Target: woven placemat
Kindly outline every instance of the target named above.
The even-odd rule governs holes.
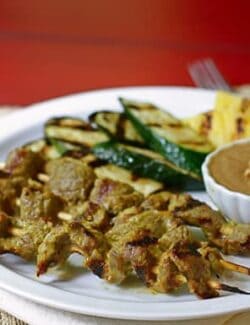
[[[8,314],[3,311],[0,311],[0,324],[3,325],[27,325],[27,323],[22,322],[24,321],[19,320],[13,316],[12,316]]]

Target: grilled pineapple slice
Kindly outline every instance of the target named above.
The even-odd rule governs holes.
[[[250,100],[241,97],[233,94],[223,92],[219,92],[217,95],[213,116],[212,129],[209,135],[209,140],[217,146],[217,147],[230,142],[238,139],[243,138],[250,136]]]
[[[209,133],[211,132],[213,115],[213,111],[209,111],[207,112],[198,114],[198,115],[188,118],[183,119],[183,122],[187,125],[193,129],[199,134],[206,137],[209,137]]]
[[[214,111],[203,113],[184,120],[185,123],[201,134],[207,136],[211,143],[216,147],[220,146],[238,139],[250,137],[250,100],[237,95],[225,92],[218,92],[217,94]]]

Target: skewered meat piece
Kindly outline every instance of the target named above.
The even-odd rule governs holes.
[[[67,157],[65,157],[49,161],[46,166],[46,170],[49,176],[49,181],[48,185],[52,193],[59,197],[67,203],[74,205],[80,201],[86,200],[95,180],[95,175],[93,169],[81,161],[79,160]]]
[[[4,170],[12,177],[10,178],[20,177],[26,183],[29,178],[35,178],[35,177],[39,172],[39,171],[43,170],[44,164],[44,160],[42,156],[38,153],[33,152],[25,149],[23,148],[19,148],[14,150],[9,154],[9,155],[6,161],[6,165]]]
[[[64,205],[62,201],[52,193],[47,190],[34,188],[33,186],[30,186],[23,188],[20,199],[20,221],[24,223],[28,220],[31,221],[36,222],[36,219],[44,220],[45,222],[50,221],[54,222],[58,222],[57,213],[62,210]]]
[[[42,224],[41,225],[39,221],[36,225],[32,224],[26,226],[25,231],[21,235],[6,237],[8,238],[0,238],[0,250],[1,254],[8,253],[14,254],[19,256],[27,260],[36,260],[37,254],[37,250],[50,228],[47,224]]]
[[[75,222],[79,222],[80,224],[85,225],[89,228],[97,229],[103,232],[104,231],[110,226],[111,218],[110,214],[100,205],[89,200],[75,206],[70,206],[68,210],[66,211],[69,213],[69,217],[71,221],[74,220]],[[59,217],[63,215],[61,213]],[[65,213],[64,216],[66,216]],[[66,219],[67,221],[67,216]]]
[[[125,258],[131,262],[132,267],[140,279],[148,286],[158,291],[169,292],[177,288],[187,281],[191,292],[195,292],[199,297],[210,297],[218,295],[216,291],[210,286],[209,282],[212,278],[209,263],[199,253],[196,248],[197,245],[187,228],[183,225],[181,220],[173,217],[167,212],[161,212],[154,210],[148,210],[132,217],[123,224],[115,225],[107,234],[107,238],[113,245],[114,241],[123,247]],[[193,265],[197,266],[194,272]]]
[[[62,256],[62,255],[56,253],[60,251],[62,245],[60,239],[62,234],[68,234],[70,241],[70,252],[77,252],[86,257],[85,265],[89,268],[96,274],[101,277],[106,279],[110,282],[114,282],[118,283],[125,279],[128,273],[132,269],[124,254],[124,245],[121,243],[126,243],[126,239],[116,245],[115,240],[116,236],[115,229],[114,232],[110,231],[108,237],[113,237],[112,244],[99,232],[87,228],[86,224],[83,225],[74,220],[66,225],[54,227],[49,234],[48,234],[38,250],[38,274],[44,273],[49,265],[54,265],[62,261]],[[119,239],[124,238],[126,231],[124,225],[121,226],[125,232],[121,234],[118,229],[117,235]],[[154,230],[158,229],[161,233],[165,230],[160,228],[163,219],[158,222],[155,226]],[[130,227],[134,225],[128,224],[127,227],[131,231]],[[156,212],[152,216],[153,220],[157,214]],[[145,220],[142,215],[139,220]],[[146,219],[142,226],[145,226]],[[116,273],[120,271],[120,276]],[[66,259],[67,254],[63,256]],[[52,241],[54,245],[50,245]],[[131,236],[127,239],[130,240]],[[54,249],[48,249],[52,247]]]
[[[228,254],[250,254],[250,226],[246,224],[236,224],[232,222],[227,222],[219,212],[214,211],[205,204],[201,204],[201,205],[190,209],[184,212],[184,211],[177,212],[176,215],[180,217],[188,223],[188,224],[196,226],[201,227],[209,241],[211,243],[222,250],[223,253]]]
[[[72,252],[71,247],[70,237],[68,233],[62,225],[57,225],[59,226],[54,227],[51,231],[47,233],[44,239],[38,248],[37,255],[37,274],[38,276],[46,272],[47,268],[50,266],[61,264],[65,261]]]
[[[143,280],[148,286],[158,291],[170,292],[187,282],[191,291],[202,297],[210,297],[218,294],[216,289],[210,284],[213,278],[211,272],[210,259],[205,258],[198,250],[200,246],[191,236],[188,230],[183,224],[182,219],[175,216],[176,206],[183,206],[185,200],[183,196],[180,200],[172,201],[170,211],[145,210],[146,201],[139,207],[131,207],[121,212],[113,220],[114,225],[107,233],[105,237],[98,231],[93,231],[83,218],[77,220],[73,218],[68,224],[64,223],[53,228],[47,234],[38,248],[37,261],[38,269],[37,274],[39,275],[45,272],[49,266],[63,263],[72,252],[77,252],[85,257],[85,266],[92,270],[98,276],[110,282],[120,283],[134,270],[139,278]],[[128,191],[126,184],[122,191],[122,183],[112,181],[111,189],[107,191],[109,195]],[[197,264],[197,272],[192,272],[192,266]],[[112,184],[119,185],[117,192],[112,190],[117,188]],[[83,203],[88,207],[91,201]],[[104,204],[105,200],[101,200],[99,204]],[[98,189],[103,188],[100,184]],[[216,271],[220,271],[217,266]]]
[[[97,179],[95,182],[94,187],[90,195],[90,200],[102,206],[109,212],[112,214],[116,214],[125,209],[129,207],[136,206],[140,204],[144,198],[142,194],[134,190],[130,185],[116,181],[106,178],[101,179]]]
[[[56,197],[47,191],[42,192],[43,188],[34,187],[34,182],[31,185],[24,188],[21,194],[18,215],[14,216],[7,216],[5,213],[1,212],[0,225],[1,232],[0,245],[0,249],[1,253],[7,253],[9,252],[20,256],[28,260],[35,259],[37,255],[37,249],[44,239],[45,235],[49,232],[52,226],[52,223],[58,223],[57,213],[62,208],[62,204],[59,198]]]
[[[85,265],[89,268],[96,274],[100,275],[99,271],[96,269],[97,261],[102,265],[104,262],[104,256],[103,252],[107,249],[107,244],[103,238],[102,234],[91,229],[91,231],[79,223],[75,221],[71,223],[64,223],[53,228],[51,230],[46,236],[38,249],[37,256],[37,275],[41,275],[47,271],[48,267],[61,264],[67,259],[70,254],[77,253],[85,257]]]
[[[168,218],[165,218],[164,213],[160,213],[156,211],[146,212],[140,216],[135,215],[132,220],[125,224],[117,225],[118,229],[111,229],[107,234],[108,240],[99,232],[88,229],[84,226],[75,221],[54,227],[47,235],[38,250],[38,256],[37,260],[38,268],[38,274],[44,273],[49,266],[61,263],[73,252],[77,252],[85,257],[85,265],[100,277],[105,279],[110,282],[120,283],[132,272],[131,257],[129,257],[129,247],[133,245],[140,245],[141,241],[140,238],[134,241],[133,238],[137,238],[138,226],[140,230],[140,237],[148,231],[148,236],[143,239],[146,244],[151,241],[149,228],[154,226],[154,230],[159,238],[169,222]],[[150,220],[145,218],[145,214],[150,215]],[[173,224],[177,224],[176,220],[172,220]],[[155,242],[156,238],[152,238],[152,243]],[[148,223],[148,229],[144,229]],[[123,231],[121,234],[120,225]],[[65,249],[65,253],[61,252]],[[63,246],[65,242],[66,247]]]
[[[127,218],[124,224],[118,222],[106,235],[109,245],[104,246],[105,240],[97,236],[98,232],[90,234],[74,222],[75,231],[81,229],[80,238],[86,237],[76,250],[71,250],[76,251],[85,256],[86,260],[85,266],[89,267],[94,273],[110,282],[120,283],[134,270],[139,278],[140,278],[150,287],[158,291],[165,292],[169,292],[177,288],[187,281],[190,290],[201,297],[209,297],[218,295],[217,291],[212,284],[213,279],[209,260],[205,259],[198,251],[199,244],[194,240],[186,227],[182,224],[181,220],[172,217],[169,213],[152,210],[143,212],[132,217],[130,208],[126,210],[130,210],[130,218]],[[195,273],[193,266],[197,264]],[[102,246],[102,252],[99,250]],[[88,242],[91,238],[93,241]]]
[[[204,203],[194,199],[189,194],[175,194],[168,192],[160,192],[150,196],[143,202],[142,206],[144,209],[157,208],[160,210],[166,210],[172,213],[177,217],[182,219],[187,224],[201,228],[204,232],[210,243],[221,249],[224,254],[250,254],[250,226],[246,224],[238,224],[226,221],[222,214],[219,212],[214,210]]]
[[[7,159],[6,165],[2,171],[0,181],[0,209],[5,212],[11,214],[15,213],[15,200],[20,194],[23,186],[24,186],[28,183],[29,179],[36,176],[38,172],[42,170],[44,165],[44,161],[39,153],[34,153],[24,149],[20,148],[12,151],[9,155]]]
[[[124,213],[115,218],[114,226],[106,233],[106,237],[112,248],[111,252],[107,257],[107,264],[109,266],[105,275],[106,279],[112,282],[118,281],[118,283],[124,280],[130,270],[134,269],[137,274],[144,282],[148,283],[148,279],[151,275],[151,266],[149,262],[151,254],[148,248],[148,244],[157,242],[158,240],[166,230],[168,222],[167,218],[164,217],[163,213],[156,211],[146,211],[138,214],[138,213],[133,214],[129,211],[128,218],[124,219]],[[122,273],[122,267],[118,268],[119,272],[119,276],[115,275],[116,269],[110,268],[114,264],[122,265],[121,264],[127,265]],[[134,250],[140,243],[143,248],[145,245],[146,249],[138,249],[135,254]],[[116,255],[118,260],[115,262]],[[116,218],[120,219],[118,223]],[[152,254],[152,260],[154,259]]]
[[[1,216],[0,221],[1,236],[0,241],[0,250],[1,254],[7,253],[11,253],[19,256],[27,260],[32,260],[36,259],[37,253],[37,249],[44,239],[45,235],[48,233],[51,228],[51,225],[43,222],[42,220],[36,220],[36,222],[26,222],[25,227],[22,228],[18,227],[20,220],[16,217],[11,217],[1,212],[0,215]]]
[[[105,259],[106,253],[110,248],[109,243],[105,239],[104,235],[99,231],[92,229],[86,227],[77,223],[73,223],[69,225],[70,229],[69,228],[71,240],[73,244],[73,252],[79,253],[85,257],[84,266],[90,269],[96,276],[102,277],[104,270]]]
[[[43,159],[38,164],[39,156],[34,155],[30,156],[22,151],[16,151],[16,156],[11,157],[7,164],[6,173],[2,175],[2,180],[7,180],[10,187],[9,193],[4,200],[11,202],[19,199],[11,217],[3,211],[0,215],[0,253],[8,252],[16,254],[26,259],[37,259],[37,275],[45,273],[50,266],[63,263],[74,252],[84,255],[84,266],[90,269],[96,275],[112,283],[120,283],[133,272],[149,287],[158,292],[172,292],[187,282],[190,291],[203,298],[218,296],[218,289],[232,290],[229,286],[221,285],[214,280],[214,276],[221,273],[226,269],[249,274],[249,269],[223,260],[217,249],[195,239],[186,224],[194,225],[202,228],[211,243],[227,252],[246,252],[248,228],[244,226],[229,224],[220,213],[186,195],[181,195],[165,192],[161,192],[147,197],[146,199],[129,185],[105,178],[97,179],[92,168],[79,160],[68,157],[61,158],[50,161],[44,166]],[[45,169],[49,175],[40,174]],[[16,191],[16,183],[19,187]]]
[[[88,192],[94,179],[92,170],[84,164],[74,159],[68,158],[59,159],[69,170],[67,176],[71,176],[66,179],[66,185],[62,183],[57,183],[57,178],[62,178],[60,172],[60,168],[57,168],[57,164],[49,163],[47,167],[51,172],[49,184],[42,185],[30,179],[28,181],[29,185],[23,189],[20,199],[18,198],[20,207],[17,218],[12,218],[12,222],[17,222],[14,226],[20,227],[19,236],[8,236],[2,244],[2,252],[12,252],[28,259],[35,257],[37,249],[43,238],[52,226],[51,221],[55,224],[61,221],[56,217],[59,210],[63,210],[64,205],[67,205],[66,210],[76,209],[82,213],[75,214],[75,220],[78,224],[82,224],[90,228],[95,228],[102,229],[109,225],[110,221],[110,216],[101,206],[96,203],[90,201],[84,202],[85,197],[80,194]],[[125,191],[122,191],[122,184],[112,181],[113,187],[113,191],[108,191],[110,196],[115,192],[116,194],[129,193],[126,202],[130,202],[134,203],[133,196],[133,189],[129,186],[125,185]],[[51,187],[62,197],[69,200],[63,204],[61,199],[49,191]],[[32,228],[34,233],[38,232],[44,234],[35,239],[32,237]],[[141,202],[142,195],[136,192],[135,197],[139,197]],[[72,234],[77,232],[71,229],[70,231]],[[79,202],[73,205],[74,200]],[[80,251],[80,246],[75,245]],[[80,238],[81,234],[78,237]]]
[[[130,262],[138,277],[143,280],[145,284],[159,292],[170,292],[176,289],[187,281],[190,291],[195,293],[200,297],[206,298],[218,295],[218,290],[223,288],[223,285],[219,285],[213,278],[212,269],[216,274],[220,274],[226,269],[247,274],[249,274],[249,269],[224,260],[215,248],[211,248],[207,245],[203,245],[195,239],[186,226],[182,224],[182,221],[177,219],[170,213],[150,210],[134,216],[131,215],[132,209],[127,209],[127,218],[122,217],[116,225],[107,234],[109,240],[111,240],[112,248],[116,243],[116,247],[122,246],[126,257]],[[159,227],[164,233],[159,237],[160,232],[156,226],[160,219],[162,223]],[[227,291],[235,289],[227,287]],[[120,221],[124,219],[124,224]]]
[[[130,185],[126,184],[106,178],[100,178],[102,179],[97,179],[93,185],[88,201],[83,200],[73,205],[69,203],[66,208],[66,212],[69,212],[73,219],[86,225],[87,224],[92,227],[102,230],[108,228],[108,227],[113,216],[127,208],[133,206],[137,206],[141,203],[144,198],[142,194],[133,189]]]
[[[1,178],[0,181],[0,210],[5,212],[8,214],[13,214],[15,211],[16,189],[13,185],[10,179],[6,177],[7,178]]]
[[[195,293],[198,297],[205,298],[209,298],[219,296],[218,291],[213,288],[210,283],[212,280],[212,274],[209,262],[202,257],[192,246],[192,243],[179,241],[181,242],[176,243],[174,247],[170,251],[170,255],[171,259],[174,263],[181,274],[185,276],[187,280],[187,282],[190,292]]]

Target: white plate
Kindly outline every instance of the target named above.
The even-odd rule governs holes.
[[[84,314],[114,318],[125,319],[158,320],[168,320],[187,319],[207,317],[249,309],[250,305],[249,296],[234,294],[228,294],[217,298],[206,300],[199,300],[194,296],[185,291],[177,295],[157,294],[152,294],[138,282],[129,283],[121,286],[110,285],[99,279],[91,273],[77,267],[71,267],[71,273],[66,280],[63,275],[55,271],[37,279],[35,275],[35,267],[14,256],[7,255],[0,257],[0,287],[21,296],[43,304],[65,310]],[[117,97],[122,96],[134,99],[150,101],[164,107],[179,117],[189,116],[212,108],[214,101],[214,93],[209,91],[175,87],[133,87],[129,88],[120,88],[96,91],[74,95],[52,100],[33,105],[28,109],[10,115],[0,120],[1,140],[0,138],[1,151],[0,158],[4,159],[9,150],[30,140],[37,138],[42,135],[42,125],[49,117],[64,115],[77,115],[83,117],[96,110],[107,109],[119,110]],[[228,284],[233,284],[250,291],[250,280],[236,276],[228,280]],[[250,266],[250,258],[234,258],[239,262]],[[79,265],[80,260],[78,256],[72,256],[71,261],[74,265]],[[205,193],[194,193],[197,197],[207,200]]]

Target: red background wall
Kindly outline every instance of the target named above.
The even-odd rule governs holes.
[[[187,64],[196,59],[209,56],[213,58],[229,82],[236,84],[250,82],[250,6],[249,1],[157,0],[93,0],[89,1],[79,0],[0,0],[0,104],[26,104],[48,98],[94,88],[127,85],[164,84],[193,85],[186,68]]]

